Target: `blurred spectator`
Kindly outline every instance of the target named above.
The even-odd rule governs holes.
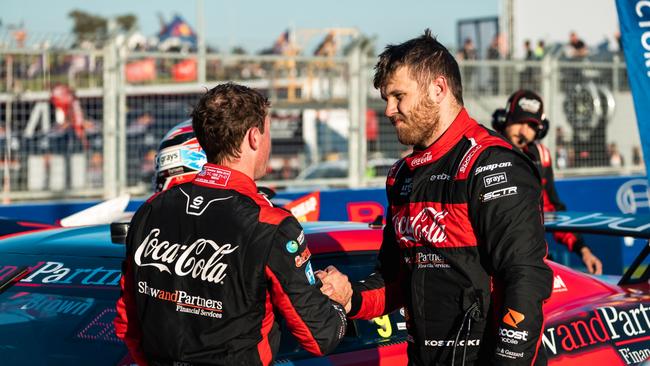
[[[544,57],[546,52],[544,40],[539,40],[536,47],[534,51],[534,55],[536,59],[540,60]]]
[[[524,50],[525,54],[524,59],[527,60],[533,60],[535,59],[534,52],[533,52],[530,40],[529,41],[528,39],[524,41]]]
[[[498,60],[503,58],[501,42],[502,37],[498,32],[493,38],[487,50],[487,60]],[[493,95],[498,93],[499,87],[499,70],[497,66],[490,66],[489,89]]]
[[[535,68],[527,64],[526,65],[521,73],[520,80],[521,78],[521,86],[523,89],[534,90],[538,89],[536,81]],[[527,61],[534,61],[535,59],[530,40],[524,40],[524,53],[525,51],[524,59]]]
[[[465,88],[466,92],[470,93],[477,89],[476,85],[476,80],[475,76],[476,72],[476,65],[466,65],[461,65],[462,79],[465,80]],[[457,54],[457,58],[461,60],[477,60],[477,51],[473,42],[472,38],[466,38],[463,45],[461,51]]]
[[[617,143],[610,143],[608,147],[609,161],[609,165],[613,167],[620,167],[624,166],[624,159],[622,155],[620,153],[616,144]]]
[[[569,58],[576,59],[582,59],[588,55],[589,51],[584,41],[577,36],[576,32],[572,31],[569,36],[569,41],[567,51]]]
[[[640,147],[638,146],[634,146],[632,149],[632,161],[633,165],[638,166],[643,164],[643,161]]]
[[[501,59],[502,57],[501,49],[500,44],[500,38],[501,38],[500,34],[496,34],[493,38],[487,50],[487,56],[486,56],[488,60],[494,60]]]
[[[458,55],[460,59],[465,60],[476,60],[477,58],[477,52],[474,44],[472,39],[470,38],[466,38],[463,45],[461,52]]]

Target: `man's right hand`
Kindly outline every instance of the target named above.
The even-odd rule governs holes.
[[[347,276],[339,271],[333,266],[328,266],[325,270],[315,272],[316,276],[322,281],[323,285],[321,288],[321,292],[327,296],[332,300],[344,306],[347,313],[351,307],[352,288]]]

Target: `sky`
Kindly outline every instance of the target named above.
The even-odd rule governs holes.
[[[498,0],[350,0],[346,1],[336,0],[314,1],[305,0],[245,1],[204,0],[204,18],[207,42],[223,51],[239,44],[251,53],[271,46],[279,34],[289,27],[296,29],[303,28],[354,27],[369,36],[376,36],[375,44],[379,50],[389,43],[399,43],[420,34],[429,26],[442,42],[452,48],[456,48],[456,21],[462,19],[499,15]],[[0,0],[0,18],[3,28],[21,23],[32,34],[60,34],[70,33],[73,27],[72,19],[66,15],[75,9],[106,17],[131,13],[137,16],[140,30],[145,36],[153,36],[159,29],[158,12],[168,21],[175,14],[181,15],[195,28],[197,23],[197,8],[195,0]]]

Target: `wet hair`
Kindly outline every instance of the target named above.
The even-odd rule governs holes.
[[[270,105],[269,100],[259,92],[248,87],[232,83],[225,83],[212,88],[202,96],[192,111],[192,126],[199,143],[205,152],[208,162],[215,163],[222,163],[227,160],[240,157],[240,147],[247,131],[251,128],[256,127],[264,134],[264,124]]]
[[[458,64],[446,47],[440,43],[431,34],[430,29],[426,29],[423,35],[397,45],[388,45],[379,56],[379,60],[375,66],[374,87],[381,90],[396,70],[403,66],[408,67],[410,76],[417,81],[420,88],[427,88],[431,81],[440,75],[446,78],[452,94],[459,105],[463,105],[461,76]]]

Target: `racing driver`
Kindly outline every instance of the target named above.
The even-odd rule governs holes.
[[[332,266],[319,274],[327,294],[346,306],[350,318],[370,319],[404,307],[409,337],[407,351],[410,365],[468,364],[531,365],[546,365],[546,357],[540,343],[543,326],[542,302],[551,295],[552,272],[544,261],[547,249],[544,237],[540,176],[532,162],[498,134],[478,124],[463,107],[461,79],[458,64],[448,50],[426,31],[424,35],[397,45],[389,45],[379,57],[375,70],[374,84],[386,102],[386,114],[390,119],[402,144],[414,146],[413,153],[397,162],[389,171],[386,185],[389,208],[376,271],[363,281],[353,284],[351,297],[346,289],[347,279]]]
[[[131,222],[126,242],[126,254],[121,282],[122,293],[117,305],[118,315],[114,321],[117,334],[127,345],[133,358],[142,365],[270,365],[278,349],[280,338],[276,312],[284,317],[290,330],[305,349],[315,355],[322,355],[334,349],[345,333],[346,321],[344,309],[321,293],[310,262],[310,255],[301,226],[289,212],[275,207],[258,191],[254,181],[264,175],[270,152],[270,132],[269,103],[260,93],[240,85],[229,83],[214,87],[202,97],[192,113],[192,128],[208,160],[201,171],[190,180],[157,193],[139,208]],[[172,142],[177,135],[185,142],[173,149],[162,150],[157,159],[159,168],[172,172],[195,147],[187,137],[187,126],[172,131],[164,140]],[[175,169],[181,176],[185,169]]]

